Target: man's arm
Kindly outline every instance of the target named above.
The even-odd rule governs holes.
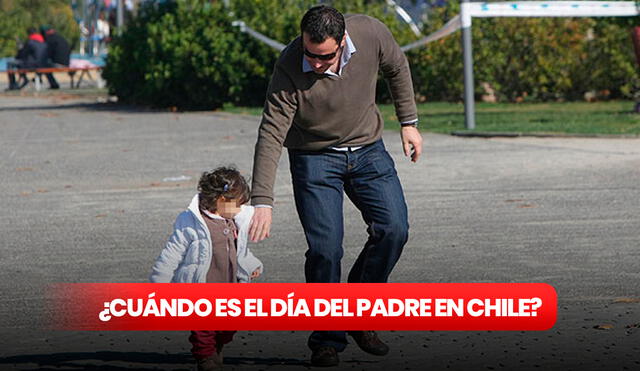
[[[379,24],[379,27],[375,27],[380,45],[380,68],[389,87],[395,107],[397,116],[400,122],[410,122],[418,119],[417,110],[409,65],[405,55],[389,30],[381,21],[373,20]]]
[[[389,30],[384,24],[376,20],[379,24],[378,31],[378,37],[380,44],[380,67],[386,80],[390,90],[398,119],[402,125],[401,134],[401,139],[405,156],[411,156],[412,162],[417,162],[422,152],[422,138],[417,128],[418,117],[417,110],[409,65],[405,55]]]
[[[269,236],[272,216],[272,207],[274,199],[273,190],[277,167],[285,138],[290,127],[297,109],[294,86],[289,77],[277,62],[267,93],[266,99],[254,154],[251,205],[268,206],[256,208],[249,230],[249,238],[255,242],[260,241]]]

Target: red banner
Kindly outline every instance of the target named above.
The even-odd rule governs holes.
[[[275,283],[247,284],[169,284],[80,283],[53,285],[51,292],[53,317],[51,327],[68,330],[365,330],[548,330],[555,324],[557,315],[557,297],[555,289],[550,285],[538,283],[448,283],[442,284],[422,283],[333,284]]]

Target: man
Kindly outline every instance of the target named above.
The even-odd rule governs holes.
[[[41,33],[48,47],[48,54],[52,67],[68,67],[70,63],[70,59],[71,49],[69,44],[66,39],[56,32],[56,30],[46,25],[40,28]],[[51,89],[59,89],[59,85],[52,73],[46,74]]]
[[[308,245],[304,274],[307,282],[341,282],[340,261],[343,254],[343,192],[358,207],[368,227],[369,238],[349,274],[347,282],[386,282],[392,269],[399,258],[408,235],[407,207],[394,165],[382,142],[383,119],[375,104],[375,90],[379,67],[387,80],[402,127],[401,136],[405,154],[416,162],[421,154],[422,139],[417,128],[417,113],[409,67],[406,58],[386,26],[374,18],[355,14],[346,19],[335,9],[322,5],[310,9],[301,20],[301,36],[290,43],[277,61],[268,91],[255,151],[253,171],[252,204],[257,207],[250,229],[250,238],[256,242],[269,236],[272,216],[273,188],[278,160],[283,146],[288,147],[295,203]],[[317,366],[333,366],[339,363],[337,354],[347,346],[346,331],[314,331],[307,342],[312,351],[311,364]],[[384,355],[389,351],[373,331],[353,331],[349,333],[360,347],[371,354]]]
[[[47,47],[41,35],[37,32],[35,28],[31,27],[27,31],[28,35],[28,39],[25,44],[21,47],[16,56],[15,61],[11,62],[8,62],[7,69],[9,83],[9,87],[5,90],[19,90],[28,84],[28,80],[25,73],[21,73],[20,76],[21,82],[16,82],[14,69],[31,69],[48,66],[47,57]]]

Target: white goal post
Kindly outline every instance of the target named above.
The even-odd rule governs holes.
[[[475,129],[475,109],[471,29],[472,17],[592,17],[635,16],[639,15],[638,6],[635,1],[533,1],[488,3],[484,2],[469,2],[469,0],[461,0],[460,24],[462,31],[462,38],[464,78],[465,125],[467,129],[471,130]]]

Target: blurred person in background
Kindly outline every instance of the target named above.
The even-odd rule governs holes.
[[[99,17],[96,23],[96,36],[97,42],[94,46],[94,55],[98,55],[106,51],[106,45],[110,39],[110,26],[105,17],[104,13],[100,13]]]
[[[71,47],[66,39],[55,31],[56,30],[47,25],[41,26],[40,31],[47,45],[49,65],[53,67],[68,67],[70,62]],[[59,85],[51,72],[46,74],[51,89],[59,89]]]
[[[31,27],[27,29],[28,39],[19,50],[14,61],[7,62],[7,70],[9,85],[8,90],[19,90],[28,84],[26,73],[20,73],[20,82],[17,82],[13,70],[20,69],[29,69],[47,67],[49,66],[48,59],[48,51],[47,46],[41,34],[37,32],[36,28]]]

